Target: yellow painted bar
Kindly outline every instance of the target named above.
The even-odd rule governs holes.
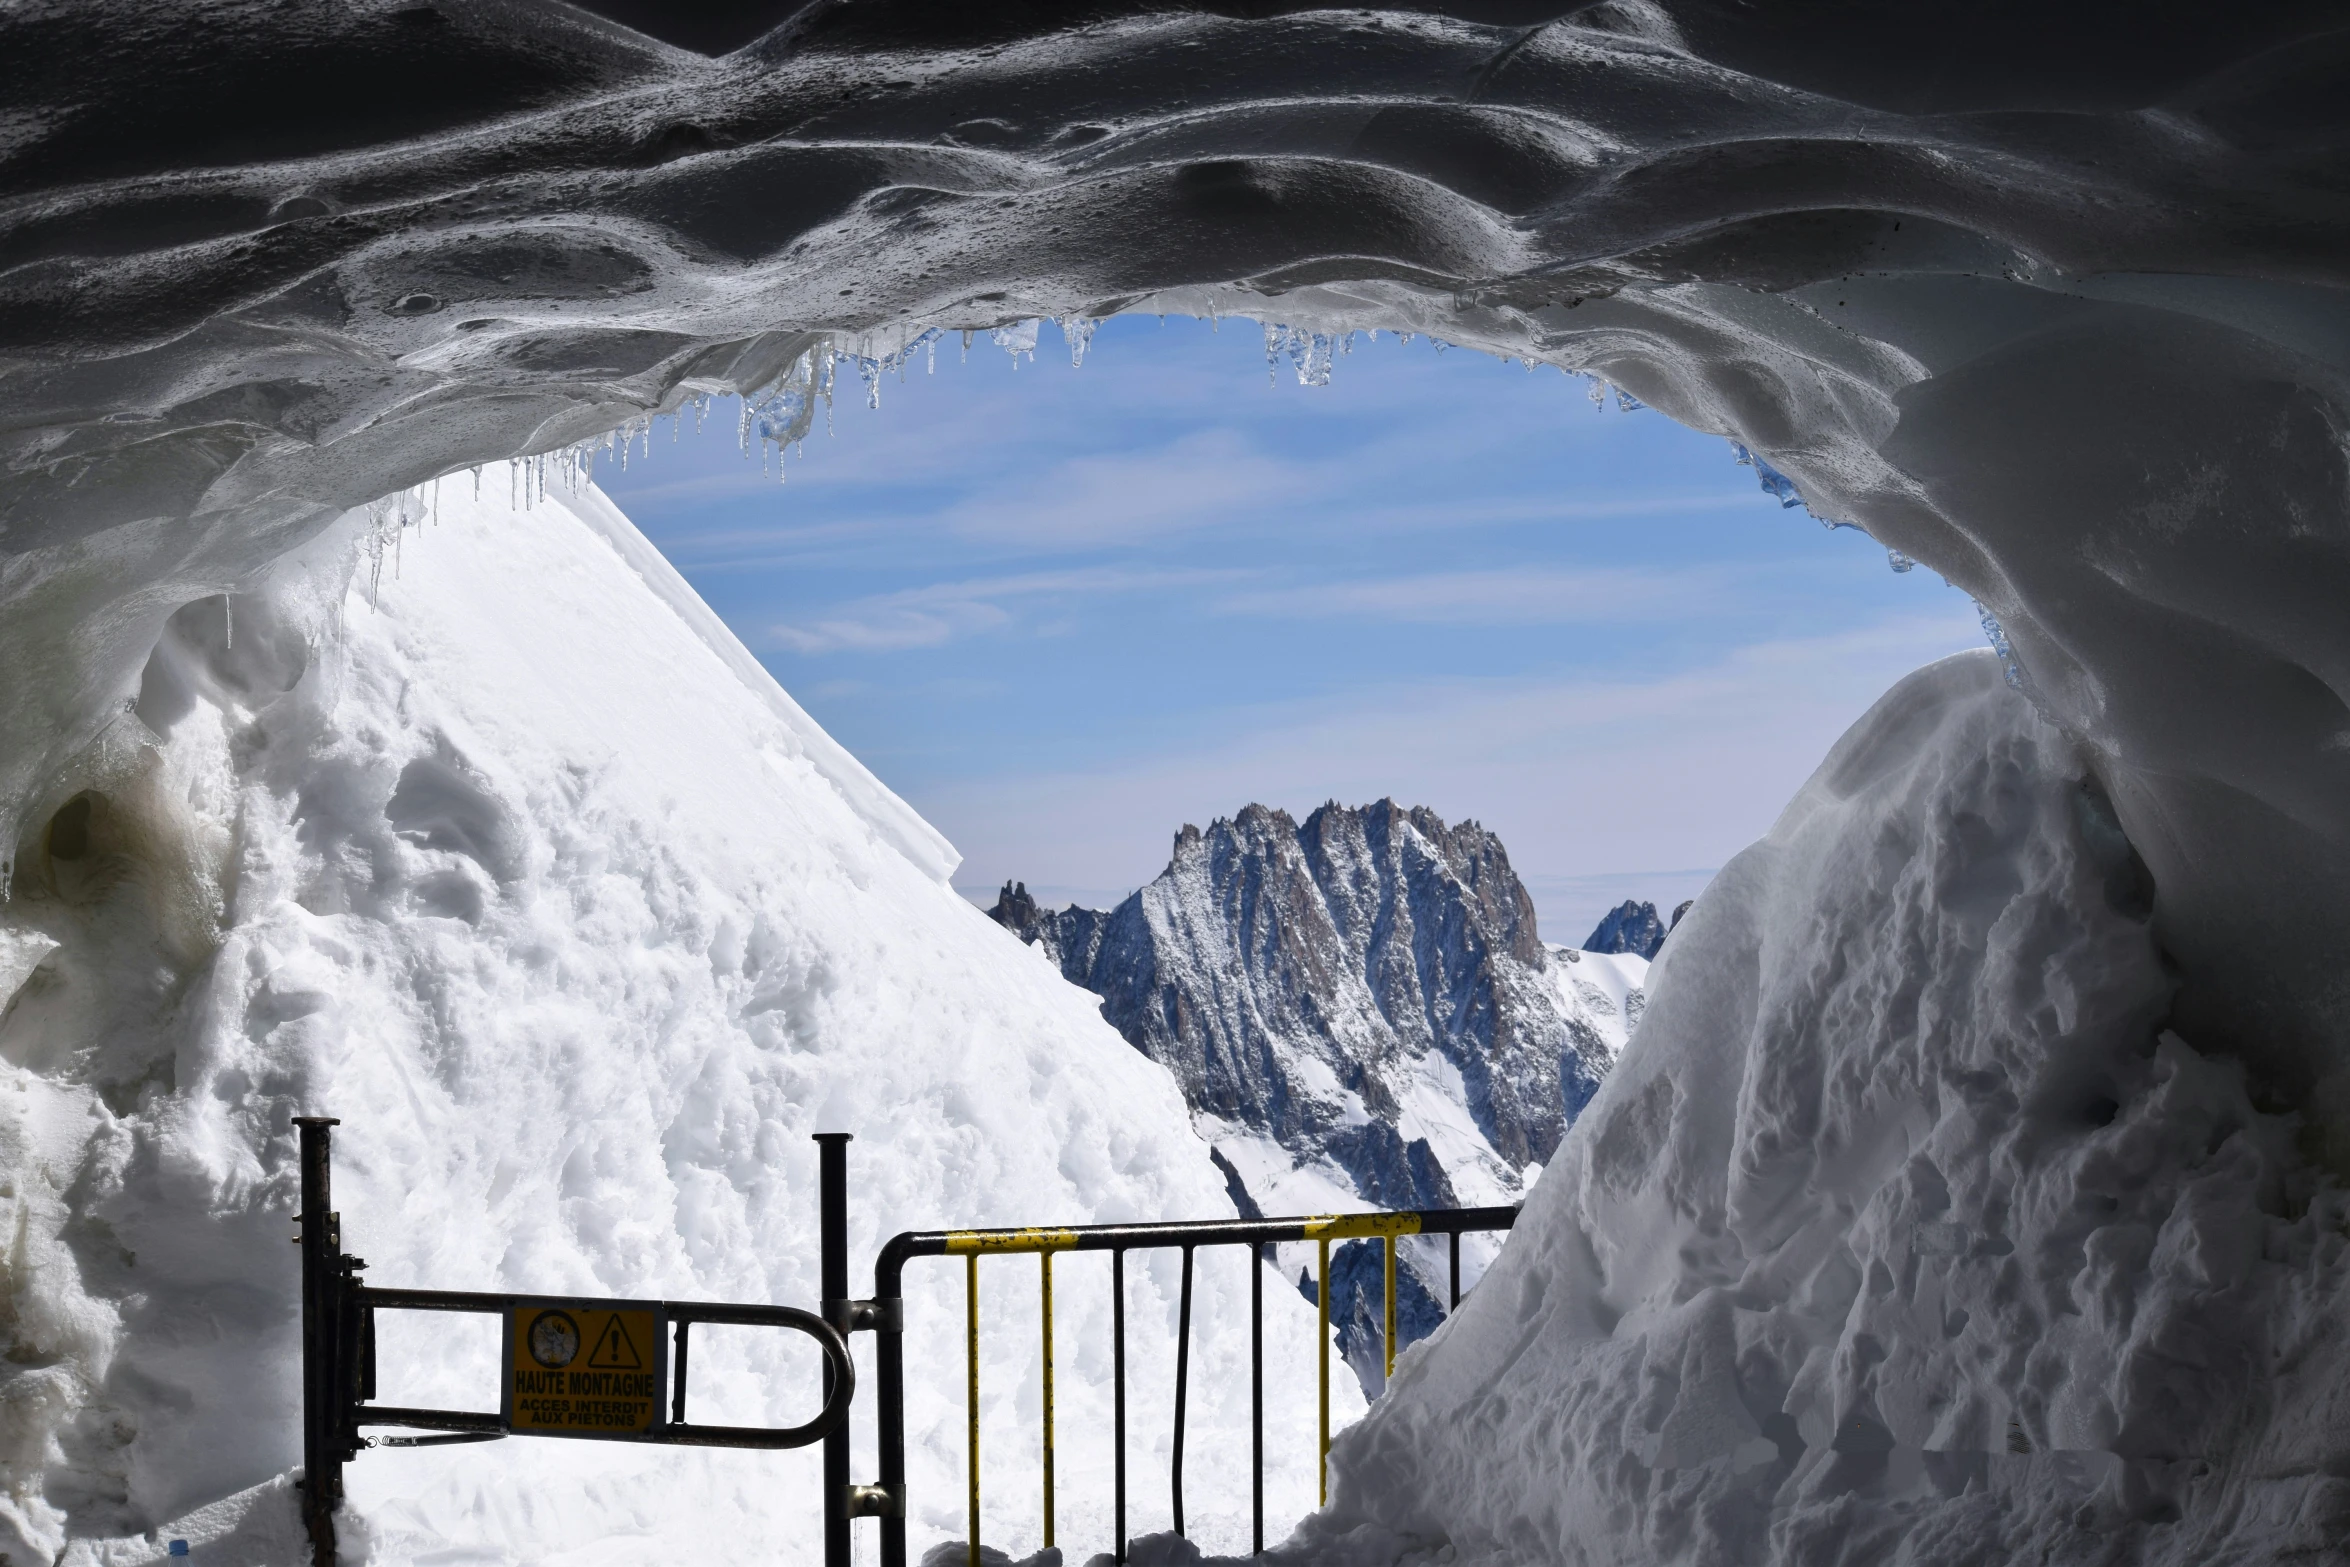
[[[1055,1545],[1055,1458],[1054,1435],[1055,1405],[1052,1279],[1052,1252],[1041,1252],[1042,1381],[1043,1547],[1049,1550]],[[975,1255],[970,1264],[977,1265]]]
[[[1361,1214],[1312,1216],[1301,1220],[1305,1238],[1321,1240],[1367,1238],[1420,1233],[1420,1217],[1414,1213],[1368,1213]]]
[[[1077,1231],[1065,1228],[1028,1228],[1011,1230],[955,1231],[946,1233],[944,1251],[950,1255],[973,1255],[985,1253],[1035,1253],[1072,1248],[1078,1243]]]
[[[1329,1240],[1325,1238],[1318,1241],[1318,1282],[1317,1293],[1319,1316],[1319,1393],[1320,1409],[1318,1474],[1319,1478],[1319,1505],[1327,1505],[1327,1457],[1330,1447],[1330,1403]]]
[[[969,1567],[980,1567],[980,1461],[979,1324],[977,1288],[977,1254],[973,1253],[966,1256],[967,1312],[967,1444],[968,1461],[967,1502]]]
[[[1391,1233],[1384,1238],[1384,1300],[1383,1337],[1385,1361],[1385,1376],[1392,1379],[1396,1356],[1397,1314],[1396,1267],[1396,1237]]]

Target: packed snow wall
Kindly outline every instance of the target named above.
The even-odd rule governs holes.
[[[1486,1281],[1431,1341],[1406,1352],[1386,1396],[1334,1451],[1333,1505],[1298,1542],[1303,1558],[1635,1567],[2100,1562],[2197,1567],[2339,1561],[2350,1522],[2350,1200],[2299,1156],[2295,1120],[2257,1105],[2239,1062],[2202,1053],[2164,1025],[2173,987],[2149,924],[2148,884],[2077,744],[2037,717],[1984,651],[1912,674],[1845,736],[1766,838],[1724,867],[1661,953],[1639,1035],[1563,1144]]]
[[[288,1567],[307,1558],[283,1476],[300,1461],[293,1113],[340,1115],[336,1195],[346,1244],[380,1285],[810,1305],[817,1299],[814,1131],[849,1130],[853,1265],[900,1228],[1230,1215],[1230,1202],[1172,1080],[946,883],[952,852],[811,723],[598,491],[513,505],[505,472],[449,485],[411,521],[354,513],[240,591],[176,611],[126,712],[22,860],[5,914],[0,1119],[6,1241],[0,1559],[118,1564],[158,1559],[174,1534],[215,1567]],[[776,1454],[515,1440],[488,1447],[365,1454],[348,1469],[347,1561],[815,1561],[821,1545],[816,1451]],[[1246,1544],[1249,1278],[1240,1252],[1200,1254],[1186,1469],[1193,1531],[1226,1548]],[[982,1266],[985,1523],[992,1542],[1033,1551],[1039,1522],[1037,1268],[1025,1257]],[[963,1532],[962,1267],[940,1262],[908,1269],[911,1514],[915,1546]],[[1108,1260],[1084,1257],[1057,1269],[1060,1538],[1088,1549],[1110,1541]],[[1165,1528],[1178,1257],[1138,1252],[1128,1263],[1134,1528]],[[704,1423],[793,1424],[820,1403],[817,1361],[796,1338],[708,1328],[694,1335],[691,1417]],[[1270,1505],[1284,1526],[1314,1503],[1314,1310],[1277,1279],[1268,1294]],[[497,1407],[493,1321],[382,1315],[380,1400],[433,1407]],[[871,1382],[857,1407],[860,1477],[874,1473]],[[1340,1418],[1362,1405],[1340,1374]]]

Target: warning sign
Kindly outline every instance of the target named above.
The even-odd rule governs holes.
[[[665,1345],[659,1308],[625,1303],[540,1300],[518,1303],[509,1310],[505,1415],[513,1433],[622,1438],[646,1433],[660,1420],[665,1378]]]

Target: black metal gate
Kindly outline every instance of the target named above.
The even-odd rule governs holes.
[[[848,1298],[845,1133],[819,1133],[820,1313],[769,1305],[621,1300],[382,1288],[360,1282],[366,1263],[343,1252],[331,1187],[331,1118],[303,1117],[300,1127],[305,1519],[315,1567],[336,1567],[335,1511],[343,1496],[342,1467],[367,1450],[538,1436],[777,1450],[823,1443],[826,1567],[850,1567],[853,1519],[879,1519],[882,1567],[907,1567],[902,1270],[912,1258],[960,1255],[966,1259],[969,1561],[979,1563],[977,1263],[982,1254],[1031,1254],[1040,1257],[1044,1376],[1044,1545],[1054,1545],[1051,1259],[1059,1252],[1110,1252],[1113,1279],[1115,1559],[1126,1560],[1124,1261],[1127,1251],[1171,1247],[1182,1251],[1171,1484],[1176,1533],[1184,1532],[1183,1460],[1194,1249],[1243,1245],[1260,1264],[1267,1244],[1317,1241],[1322,1322],[1320,1455],[1329,1452],[1329,1244],[1352,1238],[1377,1238],[1385,1245],[1385,1356],[1392,1372],[1396,1340],[1396,1238],[1414,1233],[1449,1236],[1452,1304],[1459,1304],[1460,1235],[1512,1227],[1515,1207],[1123,1225],[899,1233],[879,1253],[871,1299]],[[823,1409],[810,1422],[779,1428],[696,1425],[686,1420],[691,1325],[698,1323],[780,1327],[813,1337],[825,1357]],[[485,1314],[501,1318],[501,1408],[496,1413],[376,1405],[374,1312],[393,1309]],[[848,1334],[874,1333],[880,1481],[852,1484],[848,1417],[857,1387]],[[1252,1269],[1252,1421],[1254,1550],[1264,1551],[1262,1265]],[[369,1427],[398,1427],[427,1435],[366,1438]]]

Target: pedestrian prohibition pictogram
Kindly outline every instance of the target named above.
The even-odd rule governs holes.
[[[514,1432],[589,1437],[633,1436],[646,1432],[659,1421],[661,1391],[665,1383],[661,1315],[656,1306],[544,1300],[517,1302],[508,1313],[506,1415]]]

